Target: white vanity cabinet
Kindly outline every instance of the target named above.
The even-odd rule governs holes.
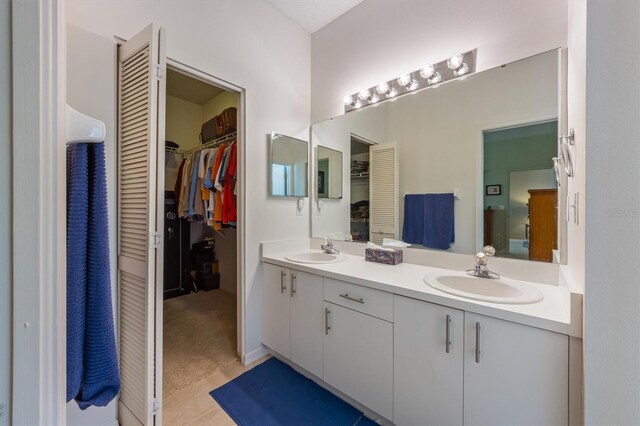
[[[463,367],[464,345],[464,312],[456,309],[399,296],[394,296],[394,421],[397,426],[410,425],[463,425]]]
[[[290,316],[289,273],[289,269],[265,263],[263,266],[263,295],[262,318],[262,340],[265,345],[285,357],[290,358]]]
[[[364,405],[388,419],[392,419],[393,411],[392,397],[393,391],[393,325],[389,322],[333,303],[325,302],[326,328],[324,339],[324,381]]]
[[[513,425],[568,425],[568,336],[467,312],[465,316],[464,395],[464,422],[468,425],[508,424]]]
[[[281,355],[290,359],[298,365],[319,377],[323,377],[323,347],[324,325],[323,296],[323,278],[320,276],[264,263],[263,268],[262,339],[264,344]]]
[[[327,383],[386,418],[392,420],[393,408],[393,294],[333,279],[324,278],[325,319],[324,352],[324,379]]]

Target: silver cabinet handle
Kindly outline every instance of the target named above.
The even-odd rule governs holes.
[[[476,363],[480,363],[480,328],[481,330],[480,322],[476,322],[476,340],[475,357],[475,361]]]
[[[325,335],[328,335],[328,333],[331,328],[329,325],[329,317],[330,311],[328,307],[325,307]]]
[[[450,315],[446,315],[446,353],[450,353],[450,348],[451,344],[450,333],[451,319]]]
[[[286,289],[286,283],[285,281],[286,273],[283,269],[281,272],[281,294],[283,294]]]
[[[292,273],[291,276],[291,289],[290,293],[291,297],[293,297],[297,290],[296,289],[297,279],[296,275]]]
[[[351,296],[347,293],[343,294],[339,294],[340,297],[353,301],[359,303],[363,304],[365,303],[363,298],[358,298]]]

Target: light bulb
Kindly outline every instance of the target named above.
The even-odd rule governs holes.
[[[357,101],[356,101],[354,105],[353,104],[354,108],[356,108],[357,109],[361,107],[362,105],[361,101],[359,100]]]
[[[403,74],[399,76],[397,80],[398,84],[402,86],[406,86],[411,83],[411,78],[410,74]]]
[[[411,83],[407,88],[407,90],[412,91],[412,90],[416,90],[419,86],[419,85],[418,81],[414,79]]]
[[[377,94],[375,94],[371,97],[370,102],[373,103],[377,103],[380,99]]]
[[[376,89],[377,93],[382,95],[383,94],[387,93],[388,89],[389,91],[389,86],[387,82],[382,82],[378,84]]]
[[[392,98],[396,96],[397,94],[397,90],[395,88],[391,88],[391,89],[387,94],[387,98]]]
[[[457,76],[461,76],[469,72],[469,68],[467,64],[465,63],[463,63],[459,68],[454,71],[454,76],[459,77]]]
[[[421,77],[427,79],[433,76],[433,75],[436,71],[435,72],[435,67],[432,65],[427,65],[421,69],[420,72]]]
[[[455,70],[459,68],[463,63],[463,56],[462,54],[458,54],[450,57],[447,62],[447,65],[450,69]]]
[[[442,77],[440,73],[439,72],[435,72],[433,76],[431,78],[427,79],[428,84],[432,85],[433,84],[439,83],[442,79]]]
[[[363,89],[359,92],[358,97],[359,99],[363,101],[368,100],[371,96],[371,94],[369,90],[367,89]]]
[[[351,95],[345,95],[343,99],[344,104],[348,105],[352,105],[353,103],[353,99]]]

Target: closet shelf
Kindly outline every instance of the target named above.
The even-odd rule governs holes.
[[[353,173],[350,175],[352,179],[355,178],[369,178],[369,173]]]
[[[197,147],[182,151],[177,152],[184,156],[203,149],[209,148],[213,148],[225,142],[233,141],[237,139],[237,131],[228,134],[205,143],[198,146]]]

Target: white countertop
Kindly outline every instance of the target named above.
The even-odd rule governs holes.
[[[447,273],[446,269],[406,263],[394,266],[365,261],[363,257],[346,254],[347,259],[341,262],[326,264],[305,264],[289,261],[284,257],[301,252],[300,248],[286,252],[270,252],[262,255],[262,261],[268,263],[348,282],[408,297],[514,322],[580,338],[577,327],[571,327],[571,293],[566,287],[528,282],[521,283],[535,287],[543,293],[544,299],[537,303],[522,305],[488,303],[459,297],[437,290],[424,283],[423,278],[427,273],[436,272]]]

